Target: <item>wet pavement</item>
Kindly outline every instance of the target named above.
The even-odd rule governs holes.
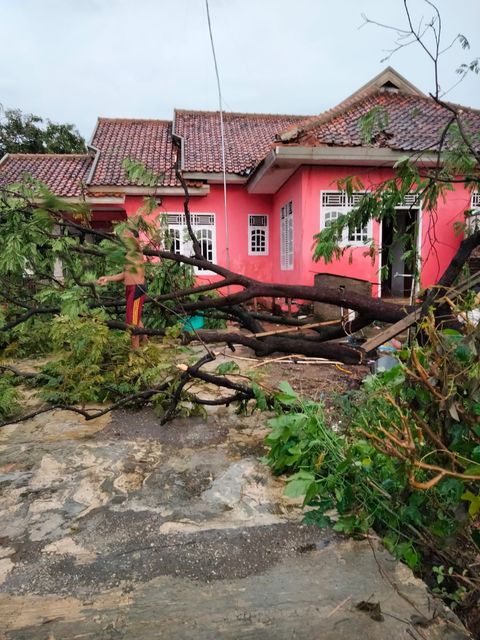
[[[469,637],[454,618],[429,596],[424,585],[373,541],[353,541],[302,523],[300,503],[282,497],[284,480],[273,477],[261,462],[266,416],[259,413],[245,419],[221,409],[205,418],[180,419],[162,427],[150,408],[135,412],[121,411],[89,422],[61,410],[0,430],[0,640],[122,639],[127,640],[172,639],[323,639],[457,639]],[[355,607],[360,601],[380,602],[381,620]]]

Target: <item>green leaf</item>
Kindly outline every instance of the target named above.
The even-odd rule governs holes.
[[[480,510],[480,495],[475,495],[468,489],[461,497],[461,499],[469,502],[469,506],[468,510],[469,516],[473,518]]]
[[[320,510],[311,510],[313,511],[308,511],[305,515],[303,519],[303,523],[308,524],[313,524],[321,528],[325,528],[331,526],[332,520],[327,516]]]
[[[419,565],[420,561],[420,558],[417,552],[413,546],[411,542],[404,542],[397,545],[395,549],[396,555],[405,561],[408,566],[412,569],[416,569]]]
[[[256,383],[252,383],[252,390],[255,396],[256,401],[259,409],[263,411],[267,409],[268,407],[266,397],[264,393],[261,389]]]
[[[475,465],[471,465],[465,469],[464,473],[465,475],[469,475],[480,476],[480,465],[476,464]]]
[[[216,371],[217,374],[221,375],[225,375],[229,373],[239,372],[240,368],[237,363],[233,361],[229,361],[227,362],[221,363],[221,364],[217,366]]]
[[[333,527],[334,531],[341,532],[347,534],[351,534],[358,529],[359,522],[357,518],[353,513],[348,515],[342,515],[338,520]]]
[[[284,492],[284,495],[288,497],[293,498],[305,497],[312,483],[315,484],[314,479],[306,479],[298,478],[293,480],[289,480]]]
[[[280,388],[280,393],[277,393],[275,397],[280,403],[286,406],[292,406],[298,403],[299,398],[295,391],[292,388],[289,383],[285,381],[281,381],[278,385],[279,390]]]

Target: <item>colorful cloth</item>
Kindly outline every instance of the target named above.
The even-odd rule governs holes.
[[[143,305],[145,300],[146,288],[145,284],[138,285],[126,285],[126,324],[133,326],[139,326],[141,319]]]

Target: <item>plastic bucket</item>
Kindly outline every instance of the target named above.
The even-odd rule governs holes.
[[[196,330],[200,329],[204,327],[204,317],[199,315],[190,316],[185,319],[182,323],[182,330],[188,332],[192,332]]]

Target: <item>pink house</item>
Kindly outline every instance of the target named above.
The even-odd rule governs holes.
[[[312,284],[316,272],[351,276],[372,282],[373,295],[405,295],[411,287],[410,267],[403,263],[401,248],[392,246],[392,227],[373,223],[345,234],[344,245],[350,247],[342,259],[326,264],[312,261],[312,236],[354,205],[360,193],[349,199],[337,186],[337,179],[353,175],[360,177],[367,190],[393,174],[393,165],[408,155],[417,154],[424,166],[432,165],[440,134],[448,119],[448,112],[389,67],[339,105],[321,115],[307,118],[300,116],[224,113],[226,192],[223,183],[219,112],[175,110],[173,121],[99,118],[86,155],[37,155],[7,154],[0,162],[0,184],[16,182],[27,172],[46,183],[56,194],[72,201],[85,197],[92,210],[94,227],[108,228],[113,221],[134,215],[151,189],[130,183],[121,163],[126,158],[136,159],[164,177],[156,192],[161,200],[157,213],[166,213],[177,251],[189,251],[184,235],[183,192],[173,169],[177,152],[190,190],[193,223],[207,258],[236,271],[269,282]],[[480,208],[480,195],[469,193],[459,182],[433,214],[409,198],[395,212],[400,225],[406,228],[416,218],[420,224],[418,247],[421,258],[421,286],[428,286],[438,279],[454,254],[461,239],[454,234],[454,222],[463,222],[465,209]],[[360,119],[375,108],[381,109],[383,124],[376,127],[368,145],[362,140]],[[464,108],[465,119],[471,131],[480,131],[480,112]],[[365,253],[372,239],[378,249],[374,259]],[[386,264],[388,250],[392,264],[388,274],[382,276],[381,266]],[[202,271],[201,279],[214,277]]]

